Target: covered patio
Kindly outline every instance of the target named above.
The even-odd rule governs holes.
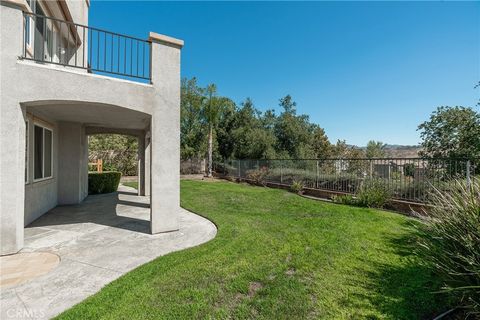
[[[17,271],[16,277],[23,278],[15,281],[4,274],[6,268],[2,267],[1,318],[27,318],[32,314],[39,318],[50,318],[79,302],[99,290],[105,285],[129,271],[159,256],[175,251],[198,245],[208,241],[216,235],[216,226],[211,222],[182,208],[179,215],[179,231],[156,234],[150,234],[150,197],[138,196],[135,189],[120,185],[119,191],[115,193],[89,196],[80,204],[56,207],[26,227],[24,249],[19,253],[47,253],[59,256],[58,264],[53,263],[51,269],[42,275],[29,278],[31,273],[22,274]],[[2,266],[6,265],[6,259],[21,255],[2,257]]]

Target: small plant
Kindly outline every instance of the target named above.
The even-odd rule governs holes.
[[[246,176],[247,179],[253,182],[258,185],[265,186],[266,179],[265,179],[269,172],[268,168],[266,167],[262,167],[259,169],[251,170],[247,171]]]
[[[90,172],[88,175],[88,193],[93,194],[110,193],[116,191],[120,182],[121,174],[120,172],[104,172],[100,173],[94,172]]]
[[[415,165],[412,163],[409,163],[405,164],[403,169],[404,173],[405,176],[410,177],[414,177],[415,173]]]
[[[349,205],[358,205],[358,200],[352,195],[336,195],[332,197],[332,201],[335,203]]]
[[[295,180],[296,181],[293,181],[290,187],[290,191],[294,193],[301,194],[303,192],[304,186],[303,182]]]
[[[426,264],[444,276],[445,284],[444,291],[449,293],[461,306],[467,310],[465,316],[474,319],[480,316],[480,179],[474,177],[468,187],[465,181],[458,180],[449,191],[434,189],[430,195],[433,207],[427,214],[429,219],[425,221],[417,227],[421,235],[418,240],[419,248],[416,252]]]
[[[356,196],[357,198],[358,205],[368,207],[379,208],[383,208],[391,197],[392,193],[391,191],[385,183],[385,182],[380,179],[368,179],[365,180]]]

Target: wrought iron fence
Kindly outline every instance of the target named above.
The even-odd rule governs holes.
[[[355,194],[360,188],[366,179],[376,179],[383,182],[392,193],[392,198],[417,202],[426,202],[432,188],[447,190],[452,187],[457,179],[464,179],[468,184],[474,176],[479,174],[480,159],[437,159],[415,158],[378,158],[374,159],[287,159],[227,160],[214,163],[214,170],[219,173],[230,177],[275,183],[285,185],[290,185],[295,181],[300,182],[307,188]]]
[[[146,40],[120,34],[33,13],[23,12],[24,19],[23,46],[22,58],[39,62],[86,69],[90,72],[112,74],[127,78],[141,79],[151,81],[151,43]]]

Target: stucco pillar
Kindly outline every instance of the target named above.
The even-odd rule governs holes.
[[[149,39],[152,44],[151,56],[152,64],[152,81],[155,91],[154,104],[152,108],[151,133],[151,233],[167,232],[178,230],[178,220],[180,209],[180,188],[179,173],[180,151],[180,55],[183,41],[154,33],[150,33]]]
[[[85,128],[81,123],[67,122],[59,122],[58,129],[58,135],[59,139],[58,146],[58,204],[62,205],[69,204],[76,204],[81,202],[87,196],[88,190],[88,143]]]
[[[147,132],[146,132],[144,140],[145,156],[144,161],[145,159],[145,167],[144,165],[145,172],[144,176],[145,180],[144,186],[145,188],[145,192],[144,196],[150,196],[151,194],[150,189],[151,191],[151,154],[150,131],[149,131]]]
[[[16,71],[17,57],[21,54],[23,25],[22,13],[18,8],[10,7],[1,3],[0,8],[0,37],[1,41],[0,56],[0,182],[0,255],[16,253],[23,247],[24,233],[25,171],[25,148],[26,144],[25,135],[25,110],[20,106],[18,97],[11,94],[12,81],[16,85],[13,79]]]
[[[138,184],[138,195],[143,196],[145,195],[145,139],[144,135],[137,137],[138,145],[138,162],[137,166]]]

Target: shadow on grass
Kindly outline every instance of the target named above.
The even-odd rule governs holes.
[[[403,223],[402,228],[409,230],[401,235],[384,234],[388,244],[384,250],[394,253],[400,261],[372,261],[368,258],[362,257],[358,265],[363,266],[368,265],[373,267],[361,270],[368,281],[360,283],[354,283],[355,286],[363,286],[368,293],[364,294],[360,293],[356,294],[359,301],[368,301],[389,318],[396,319],[431,319],[449,309],[449,298],[443,293],[438,292],[443,284],[442,279],[431,269],[422,262],[422,257],[416,253],[417,239],[422,234],[413,227],[411,221]]]

